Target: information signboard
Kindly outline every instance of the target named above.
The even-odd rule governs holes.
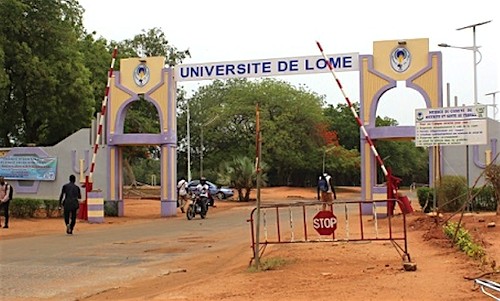
[[[477,105],[475,106],[452,107],[444,108],[422,109],[416,109],[415,114],[415,142],[416,146],[425,147],[440,145],[479,145],[487,143],[487,130],[486,109],[486,105]]]
[[[42,158],[34,156],[7,156],[0,158],[0,176],[1,176],[8,180],[23,180],[46,181],[54,181],[55,179],[57,167],[57,158],[50,157]]]

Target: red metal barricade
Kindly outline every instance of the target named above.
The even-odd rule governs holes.
[[[252,211],[248,220],[251,227],[251,244],[254,260],[256,256],[256,244],[259,245],[259,257],[263,254],[267,245],[312,242],[345,242],[368,241],[390,241],[405,263],[412,263],[408,250],[406,214],[411,212],[408,198],[408,205],[404,200],[398,199],[388,200],[359,201],[337,200],[329,205],[329,209],[334,213],[329,215],[322,213],[322,201],[266,204],[260,206],[259,242],[256,241],[256,221],[254,217],[257,211],[257,207]],[[388,213],[389,204],[397,202],[402,214],[395,215]],[[370,206],[372,214],[366,215],[366,206]],[[328,232],[330,235],[321,235]]]

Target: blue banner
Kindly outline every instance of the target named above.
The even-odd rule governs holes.
[[[0,157],[0,176],[2,176],[8,180],[24,180],[47,181],[53,181],[55,180],[57,164],[57,158],[46,157],[42,158],[34,156],[10,156],[6,157]]]

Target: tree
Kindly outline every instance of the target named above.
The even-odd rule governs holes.
[[[413,182],[422,183],[426,183],[428,180],[428,154],[427,149],[416,147],[412,141],[406,140],[393,141],[381,140],[375,142],[378,153],[383,159],[385,166],[391,168],[393,174],[396,175],[402,179],[401,185],[410,186]],[[396,120],[386,117],[382,118],[377,115],[376,123],[378,127],[387,126],[395,126],[398,124]],[[385,181],[385,177],[382,173],[380,169],[378,169],[378,176],[381,182]]]
[[[496,215],[500,215],[500,165],[493,164],[489,164],[486,168],[485,173],[485,177],[488,182],[492,185],[494,192],[497,204],[497,206]]]
[[[121,42],[117,43],[120,50],[119,57],[125,58],[130,57],[139,57],[162,56],[166,58],[166,65],[172,67],[182,62],[185,58],[190,57],[190,53],[189,49],[181,51],[169,44],[164,32],[158,28],[154,28],[147,30],[142,30],[142,33],[136,35],[131,39],[127,39]]]
[[[338,143],[345,148],[349,150],[355,149],[359,151],[360,149],[360,131],[359,126],[356,121],[353,115],[351,110],[347,104],[338,104],[336,108],[331,105],[324,109],[324,113],[328,120],[329,125],[328,129],[336,132],[338,139]],[[352,103],[353,109],[359,112],[359,103]]]
[[[358,185],[360,176],[359,168],[360,160],[359,156],[360,142],[360,129],[348,105],[340,103],[337,107],[329,106],[325,109],[325,114],[328,118],[329,125],[328,129],[334,130],[337,134],[338,138],[338,143],[346,150],[350,150],[350,152],[340,152],[344,154],[341,158],[338,150],[336,155],[327,157],[326,165],[328,170],[335,176],[337,182],[341,185]],[[424,183],[428,181],[428,155],[426,149],[415,147],[412,141],[401,141],[375,140],[374,143],[378,153],[384,160],[385,167],[390,167],[393,173],[403,179],[402,185],[409,185],[414,182]],[[377,116],[375,123],[377,127],[390,126],[398,126],[397,121],[391,118]],[[385,177],[378,165],[377,170],[379,182],[385,181]],[[359,112],[359,103],[353,103],[353,108]],[[352,170],[358,167],[358,171]]]
[[[7,99],[8,93],[7,94],[9,83],[9,79],[5,69],[1,67],[0,72],[0,102],[2,105],[0,108],[0,112],[6,112],[7,109],[4,106],[3,100]],[[4,45],[5,41],[5,37],[2,35],[0,35],[0,65],[4,67],[5,58]],[[8,135],[9,131],[4,131],[3,134],[0,130],[1,135],[0,138],[0,145],[8,145],[10,139]],[[4,124],[0,122],[0,126]]]
[[[90,74],[84,63],[84,58],[79,51],[78,40],[83,32],[81,20],[83,8],[75,1],[47,1],[5,0],[0,2],[0,30],[2,38],[3,71],[7,78],[0,87],[0,115],[0,136],[4,145],[32,143],[40,145],[51,145],[84,126],[89,126],[94,102],[90,80]]]
[[[160,133],[160,125],[158,113],[154,105],[150,104],[144,98],[140,98],[139,100],[132,103],[130,105],[127,109],[126,118],[124,124],[124,133]],[[151,146],[132,146],[124,149],[123,162],[125,177],[130,185],[135,186],[138,184],[136,178],[133,166],[140,161],[149,158],[153,150]],[[149,164],[145,164],[146,167]]]
[[[256,186],[257,176],[253,160],[245,156],[238,156],[232,160],[221,163],[219,169],[217,181],[220,183],[234,187],[238,192],[238,201],[249,201],[251,190]],[[262,175],[261,176],[262,185],[266,184],[267,178],[266,171],[268,167],[265,163],[261,162]]]
[[[96,33],[94,32],[90,34],[85,33],[81,39],[80,38],[79,45],[80,52],[84,57],[84,64],[90,73],[90,85],[91,85],[94,102],[94,106],[93,111],[95,117],[98,112],[100,113],[102,108],[102,101],[104,98],[110,64],[112,58],[113,46],[109,44],[104,38],[96,38]],[[117,70],[117,64],[115,63],[114,69]]]
[[[200,153],[200,139],[201,127],[204,126],[204,146],[203,154],[205,170],[216,169],[220,163],[237,156],[255,157],[255,107],[258,102],[261,109],[262,155],[270,167],[268,172],[271,185],[295,184],[302,185],[307,178],[314,179],[322,163],[322,154],[321,147],[325,141],[320,134],[317,125],[325,120],[322,114],[322,99],[317,95],[302,88],[296,88],[285,82],[272,79],[253,81],[245,79],[235,79],[226,81],[215,80],[211,85],[201,87],[189,101],[191,120],[191,137],[192,153],[199,157]],[[183,126],[178,128],[178,136],[183,137],[185,132]],[[185,120],[185,112],[180,112],[178,120]]]

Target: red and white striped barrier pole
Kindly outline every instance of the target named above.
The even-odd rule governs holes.
[[[317,40],[316,43],[323,57],[327,64],[330,71],[334,78],[344,97],[349,106],[349,107],[355,118],[365,137],[383,172],[386,177],[388,176],[388,172],[385,166],[383,161],[379,155],[375,147],[364,126],[356,111],[353,107],[351,102],[348,97],[344,91],[342,86],[340,82],[335,73],[333,66],[328,58],[325,54],[321,45]]]
[[[329,69],[342,93],[361,130],[371,149],[375,157],[383,172],[386,179],[387,185],[387,199],[394,199],[398,198],[397,191],[398,186],[401,179],[393,176],[392,173],[388,172],[381,157],[380,156],[377,151],[362,122],[348,97],[344,91],[341,83],[337,77],[335,73],[334,69],[329,59],[325,54],[321,45],[317,40],[316,43]],[[392,213],[394,206],[394,202],[388,202],[388,214],[392,215]]]
[[[101,110],[101,114],[99,118],[99,124],[94,146],[92,159],[91,162],[89,174],[86,178],[86,190],[87,192],[92,190],[93,182],[93,173],[95,169],[95,165],[96,157],[100,139],[102,132],[107,106],[108,98],[113,71],[116,58],[117,54],[117,48],[115,45],[112,55],[112,59],[108,74],[108,78],[104,97],[102,103]]]

